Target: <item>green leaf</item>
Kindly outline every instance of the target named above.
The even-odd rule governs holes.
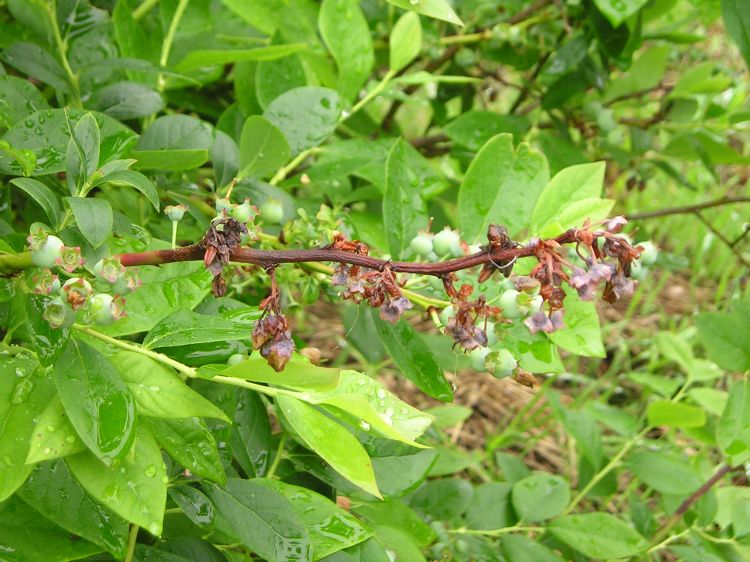
[[[445,378],[443,371],[428,346],[411,325],[404,321],[393,324],[381,320],[377,309],[371,309],[371,316],[381,340],[386,349],[404,376],[416,384],[419,389],[433,397],[444,402],[451,401],[453,396],[453,390],[450,384]]]
[[[39,416],[31,437],[26,464],[32,464],[38,462],[62,457],[83,451],[87,448],[78,436],[69,420],[59,396],[55,395],[44,410]]]
[[[484,530],[504,528],[511,525],[514,520],[511,501],[512,484],[505,482],[485,482],[474,489],[473,500],[468,509],[465,516],[466,525],[469,529]]]
[[[264,479],[254,479],[253,483],[259,484],[277,492],[288,500],[309,534],[315,561],[340,550],[350,547],[363,541],[372,536],[372,532],[365,528],[358,519],[323,496],[311,490],[298,486],[291,485],[278,480]]]
[[[46,214],[50,221],[50,226],[57,228],[60,224],[62,209],[58,197],[47,186],[36,180],[31,178],[13,178],[10,183],[21,189],[35,201],[42,209]]]
[[[731,312],[702,313],[695,318],[700,338],[710,358],[719,365],[728,370],[743,372],[750,369],[750,327],[747,322],[747,318],[750,317],[750,304],[743,302],[735,302]]]
[[[100,157],[100,131],[96,119],[92,113],[85,113],[73,127],[68,120],[69,132],[71,137],[67,147],[66,178],[71,195],[77,196],[81,194],[81,189],[86,181],[97,168]]]
[[[4,62],[26,74],[46,83],[65,94],[70,93],[70,87],[64,69],[55,57],[42,47],[33,43],[23,42],[16,42],[4,49],[0,57]]]
[[[180,507],[185,515],[194,523],[203,529],[213,529],[216,515],[216,511],[214,506],[205,494],[191,486],[185,485],[183,486],[173,486],[169,488],[168,493],[169,497]]]
[[[43,317],[46,298],[38,295],[28,294],[25,299],[26,327],[32,348],[36,353],[41,364],[46,367],[54,362],[66,345],[70,335],[70,328],[62,327],[55,329],[51,328],[49,323]]]
[[[95,248],[101,245],[110,236],[113,226],[113,212],[109,202],[103,199],[95,198],[71,197],[66,197],[65,199],[71,209],[76,220],[76,224],[83,235],[91,244]]]
[[[256,115],[248,118],[243,126],[240,141],[240,170],[238,174],[238,179],[249,177],[265,177],[270,175],[287,162],[291,155],[290,148],[285,136],[276,126],[263,116]]]
[[[415,543],[421,547],[426,547],[433,543],[437,537],[435,532],[422,518],[403,502],[399,500],[387,500],[383,502],[363,502],[353,508],[356,515],[365,519],[370,525],[389,525],[403,530],[408,533]]]
[[[646,4],[648,0],[594,0],[596,7],[602,12],[615,29],[626,20],[640,10]]]
[[[386,0],[390,3],[406,10],[411,10],[429,17],[443,20],[456,25],[463,26],[464,24],[456,14],[448,0],[420,0],[414,4],[411,0]]]
[[[673,47],[666,45],[659,47],[651,48],[639,56],[633,63],[628,70],[615,79],[609,82],[602,101],[606,103],[639,92],[644,92],[658,86],[664,74],[669,56],[673,51]]]
[[[160,280],[150,281],[146,278],[138,290],[127,296],[127,316],[111,325],[106,327],[100,327],[99,331],[111,336],[119,336],[148,331],[164,318],[178,310],[185,309],[192,310],[209,294],[211,275],[205,270],[201,263],[199,271],[186,272],[176,277]]]
[[[327,462],[341,475],[361,488],[377,497],[381,497],[377,486],[371,461],[365,450],[356,438],[343,427],[306,403],[285,395],[276,396],[277,403],[285,418],[304,444]]]
[[[716,433],[717,442],[722,451],[728,455],[735,455],[750,449],[750,382],[743,380],[735,382],[730,388],[727,403],[719,421]]]
[[[305,150],[319,145],[331,135],[337,127],[341,110],[341,101],[339,95],[334,91],[326,88],[316,87],[302,87],[287,91],[271,102],[262,115],[278,128],[284,135],[288,142],[292,155],[296,155]]]
[[[420,230],[427,226],[428,218],[426,205],[422,197],[424,191],[432,181],[432,177],[419,173],[424,169],[423,158],[416,149],[400,138],[392,147],[386,163],[386,187],[383,199],[383,224],[388,238],[390,253],[396,259],[403,257],[411,242]]]
[[[128,455],[116,466],[106,466],[89,451],[68,457],[65,461],[68,467],[78,481],[89,494],[123,518],[142,527],[155,536],[161,535],[166,499],[167,481],[166,469],[159,448],[150,432],[143,426],[139,424],[134,445],[134,454]]]
[[[540,333],[531,334],[527,328],[520,323],[515,323],[507,332],[507,337],[502,341],[517,359],[522,368],[533,373],[563,372],[564,368],[557,349],[548,336]]]
[[[232,449],[236,459],[246,473],[251,476],[261,477],[265,475],[270,462],[274,446],[268,414],[265,404],[257,392],[241,389],[239,393],[233,420]]]
[[[59,527],[27,504],[16,497],[4,504],[0,514],[0,550],[5,560],[24,562],[63,562],[82,559],[100,552],[101,548],[84,540]],[[6,557],[6,553],[10,553],[11,557]]]
[[[133,397],[125,384],[120,378],[115,368],[106,357],[89,345],[81,341],[71,339],[54,366],[54,375],[59,395],[70,421],[87,447],[108,465],[121,459],[127,454],[135,438],[134,425],[136,412]]]
[[[454,142],[475,152],[480,150],[493,136],[502,133],[511,133],[516,140],[522,139],[531,125],[527,117],[514,115],[502,115],[495,112],[482,110],[471,110],[463,113],[446,125],[444,131]]]
[[[16,76],[0,75],[0,128],[9,128],[28,115],[35,112],[49,107],[48,103],[39,90],[29,81]]]
[[[92,185],[96,186],[108,183],[116,185],[130,186],[141,192],[158,212],[160,207],[159,193],[154,185],[145,175],[133,170],[115,170],[103,176]]]
[[[177,419],[150,419],[148,424],[154,437],[160,446],[174,459],[193,473],[201,477],[220,483],[225,482],[226,476],[217,447],[216,441],[204,422],[200,419],[194,417]]]
[[[503,553],[509,562],[564,562],[564,560],[555,554],[545,546],[538,542],[521,535],[508,534],[504,536],[501,542]]]
[[[512,500],[514,508],[523,523],[541,521],[552,518],[562,513],[570,501],[570,488],[568,482],[560,476],[543,473],[535,473],[515,483],[512,492]]]
[[[134,150],[130,151],[129,156],[136,160],[135,167],[139,169],[152,169],[168,171],[177,171],[194,169],[199,167],[209,160],[209,151],[205,149],[167,149],[165,150]]]
[[[471,504],[474,495],[472,486],[469,481],[456,478],[450,479],[431,480],[419,488],[410,499],[410,506],[417,511],[435,520],[446,521],[451,521],[463,515]]]
[[[633,556],[644,551],[648,546],[648,542],[628,524],[612,515],[607,513],[589,513],[578,515],[569,515],[553,520],[548,527],[549,531],[558,539],[587,556],[599,559],[612,559]]]
[[[372,460],[378,486],[383,496],[387,498],[400,497],[417,489],[427,477],[429,472],[435,464],[438,455],[434,449],[422,449],[416,450],[411,448],[404,451],[398,451],[391,455],[374,457]]]
[[[389,39],[389,64],[391,72],[396,73],[410,64],[420,53],[422,42],[422,30],[419,16],[414,12],[408,11],[401,16],[393,27]]]
[[[86,112],[76,109],[48,109],[34,113],[15,125],[2,138],[17,150],[23,149],[32,151],[36,157],[36,166],[31,175],[41,175],[57,173],[65,170],[68,146],[70,139],[68,123],[74,128],[77,121],[87,113],[91,113],[96,119],[100,132],[100,161],[105,162],[121,156],[130,149],[137,139],[134,132],[109,116],[96,112]],[[16,175],[23,174],[22,167],[11,158],[0,153],[0,172]]]
[[[336,389],[325,393],[317,393],[303,399],[309,403],[325,405],[347,413],[355,418],[355,423],[368,432],[371,428],[385,437],[403,442],[415,446],[422,447],[413,440],[424,433],[432,420],[431,416],[423,413],[402,401],[385,389],[381,383],[369,376],[352,370],[341,370],[340,375],[340,382]]]
[[[250,49],[218,50],[192,50],[174,67],[178,72],[182,72],[208,66],[222,65],[246,61],[268,61],[287,56],[297,52],[307,47],[305,43],[291,43],[293,44],[272,45]]]
[[[140,414],[158,418],[184,418],[196,416],[217,418],[226,421],[230,421],[224,412],[208,400],[190,388],[170,369],[150,358],[137,352],[121,351],[112,357],[112,362],[131,391]]]
[[[568,290],[565,301],[564,328],[549,334],[549,338],[553,343],[561,348],[581,356],[594,357],[605,357],[606,353],[603,342],[598,313],[594,302],[581,300],[574,290]]]
[[[702,485],[703,481],[699,473],[690,466],[687,457],[651,451],[640,451],[630,455],[624,465],[648,486],[661,493],[679,496],[684,496],[696,491]]]
[[[308,562],[313,560],[313,552],[309,534],[289,500],[279,493],[255,481],[229,478],[224,488],[213,485],[206,486],[206,492],[218,511],[230,525],[242,544],[270,562],[292,562],[299,561]]]
[[[284,12],[280,8],[278,0],[271,1],[267,0],[222,0],[223,4],[237,14],[255,28],[269,36],[273,34],[277,27],[280,14]]]
[[[611,211],[615,204],[615,200],[596,198],[586,198],[572,203],[561,211],[553,222],[537,233],[543,238],[550,238],[558,235],[568,229],[582,224],[587,220],[593,223],[600,221],[610,216]]]
[[[238,378],[255,382],[274,384],[304,390],[313,390],[324,391],[336,388],[340,379],[340,369],[321,367],[293,359],[286,366],[283,372],[279,373],[269,366],[265,359],[254,357],[220,371],[222,375]]]
[[[240,163],[240,151],[234,139],[227,134],[220,130],[215,129],[215,139],[209,152],[209,156],[213,164],[216,186],[221,187],[229,184],[237,175]]]
[[[95,92],[89,106],[116,119],[123,120],[143,118],[159,112],[165,107],[165,102],[161,94],[148,85],[134,82],[118,82],[107,85]]]
[[[599,198],[602,192],[606,162],[596,162],[594,163],[577,165],[565,168],[556,174],[545,187],[539,196],[532,214],[530,229],[533,234],[540,234],[545,227],[559,221],[558,217],[565,208],[576,202],[589,198]],[[561,225],[562,231],[573,225]]]
[[[219,316],[213,316],[201,314],[188,310],[179,310],[160,321],[146,336],[143,341],[143,345],[148,348],[164,348],[185,345],[248,338],[248,322],[239,323]]]
[[[138,160],[137,168],[145,169],[182,170],[198,167],[208,160],[209,150],[213,143],[213,134],[211,126],[205,122],[187,115],[166,115],[158,118],[144,131],[130,156]]]
[[[370,29],[357,0],[323,0],[318,17],[318,26],[322,37],[338,66],[338,83],[337,88],[343,99],[350,100],[356,97],[360,89],[370,75],[374,62],[374,52]]]
[[[748,13],[747,6],[742,0],[721,0],[722,16],[727,32],[739,49],[749,68],[750,68],[750,14]]]
[[[698,407],[667,400],[659,400],[649,404],[647,411],[648,422],[652,426],[659,426],[663,425],[682,428],[701,427],[706,423],[705,411]]]
[[[469,166],[458,194],[458,220],[463,239],[470,243],[478,242],[483,239],[490,224],[506,225],[511,236],[515,236],[528,227],[536,201],[548,179],[548,167],[544,156],[523,142],[514,151],[512,134],[502,133],[491,138],[482,148]]]
[[[293,55],[271,61],[263,61],[256,64],[254,72],[254,91],[257,102],[262,109],[266,108],[272,101],[285,92],[295,88],[307,86],[305,71],[300,55]],[[242,84],[237,83],[245,78],[235,67],[235,73],[236,93],[237,98],[244,99]],[[249,98],[243,101],[250,102]],[[252,69],[247,71],[252,73]]]
[[[33,373],[38,367],[36,360],[26,355],[20,354],[12,358],[4,357],[0,367],[0,501],[6,500],[24,482],[31,471],[32,466],[26,464],[26,457],[29,451],[29,443],[38,417],[54,394],[54,387],[46,376],[39,376]]]
[[[58,525],[73,534],[81,537],[105,549],[117,558],[125,558],[128,532],[127,522],[105,507],[93,501],[70,473],[64,462],[58,460],[37,466],[19,492],[23,500]]]

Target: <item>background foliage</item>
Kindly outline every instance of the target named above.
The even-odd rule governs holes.
[[[734,561],[750,559],[747,465],[750,452],[750,337],[747,274],[750,11],[742,0],[516,0],[322,0],[0,0],[0,496],[0,560],[45,562],[70,560],[345,561],[429,560],[538,561],[608,559]],[[328,265],[283,266],[276,273],[301,352],[278,374],[251,350],[250,336],[270,281],[257,267],[233,266],[227,297],[210,297],[211,276],[199,261],[139,267],[142,286],[126,297],[127,316],[109,325],[49,327],[50,298],[33,293],[40,282],[26,249],[30,226],[40,222],[70,247],[80,247],[89,279],[98,260],[112,254],[168,248],[174,225],[161,211],[164,204],[188,207],[176,233],[183,244],[200,241],[228,190],[235,204],[247,197],[261,208],[256,248],[314,247],[330,243],[335,230],[365,242],[376,255],[419,261],[410,241],[426,229],[457,228],[465,247],[482,242],[489,223],[505,224],[514,240],[555,236],[568,228],[622,213],[631,220],[627,232],[636,243],[651,240],[635,275],[642,280],[630,302],[610,309],[567,295],[564,330],[532,334],[509,311],[524,300],[502,303],[509,322],[493,327],[490,356],[469,359],[443,334],[447,301],[440,281],[414,275],[405,288],[416,309],[395,325],[338,298]],[[502,349],[536,378],[535,390],[470,370],[491,370]],[[498,276],[475,290],[495,304],[511,286]],[[502,388],[506,410],[493,417],[486,398]],[[475,283],[476,271],[460,274],[460,282]],[[515,272],[527,273],[532,266],[520,260]],[[483,427],[479,440],[467,429]]]

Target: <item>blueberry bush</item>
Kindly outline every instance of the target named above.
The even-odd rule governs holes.
[[[0,561],[335,562],[670,560],[735,562],[750,559],[750,299],[748,295],[750,174],[750,5],[734,0],[0,0]]]

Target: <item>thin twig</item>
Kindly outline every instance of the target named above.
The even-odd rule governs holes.
[[[741,263],[750,269],[750,261],[746,260],[741,251],[719,230],[698,211],[693,211],[696,216],[720,241],[724,243]]]
[[[702,203],[675,207],[630,214],[625,217],[630,221],[647,219],[679,214],[688,214],[710,208],[738,203],[750,203],[750,196],[737,196],[735,197],[723,197],[710,201]]]

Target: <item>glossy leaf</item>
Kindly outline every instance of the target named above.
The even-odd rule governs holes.
[[[336,129],[341,111],[341,101],[339,95],[333,90],[317,87],[302,87],[289,90],[274,100],[264,111],[263,116],[278,128],[284,135],[289,145],[292,155],[296,155],[305,150],[321,144]]]
[[[598,313],[594,302],[581,300],[574,291],[569,290],[565,302],[564,328],[548,335],[553,343],[561,348],[581,356],[594,357],[602,357],[606,356]]]
[[[424,171],[423,158],[410,144],[403,140],[398,140],[389,153],[386,165],[386,187],[383,199],[383,224],[386,231],[391,255],[397,259],[404,256],[412,239],[427,226],[428,219],[426,205],[422,198],[424,190],[435,180],[434,176],[421,175],[419,171]]]
[[[17,149],[31,150],[36,156],[36,165],[32,175],[40,175],[57,173],[65,170],[68,145],[70,139],[68,123],[73,127],[84,114],[91,113],[95,118],[99,126],[101,143],[99,161],[104,162],[120,157],[133,146],[136,139],[135,133],[124,125],[104,114],[73,109],[47,109],[35,113],[18,122],[2,138]],[[23,171],[18,163],[13,163],[9,157],[0,151],[0,171],[21,176]]]
[[[648,548],[648,542],[628,524],[608,513],[587,513],[579,515],[569,515],[553,520],[549,526],[549,530],[555,537],[583,554],[592,558],[606,559],[623,558],[636,555]]]
[[[121,351],[112,357],[112,361],[119,372],[120,376],[130,389],[139,413],[146,416],[171,419],[198,416],[212,417],[226,421],[230,421],[222,410],[186,385],[171,369],[140,353],[128,351]]]
[[[48,103],[39,90],[27,80],[12,75],[0,75],[0,127],[9,128],[26,116],[35,112],[49,107]]]
[[[445,133],[456,143],[473,151],[478,151],[494,136],[501,133],[511,133],[516,141],[521,140],[531,125],[526,117],[513,115],[503,115],[495,112],[482,110],[472,110],[463,113],[445,126]]]
[[[365,450],[355,437],[340,425],[306,403],[285,395],[276,396],[277,403],[285,418],[306,446],[330,464],[339,474],[371,494],[380,497],[371,461]]]
[[[143,194],[156,210],[158,211],[160,207],[159,194],[153,183],[144,175],[135,170],[118,170],[108,173],[92,184],[96,186],[108,183],[115,185],[131,186]]]
[[[289,145],[283,133],[273,124],[263,116],[256,115],[248,118],[243,125],[240,142],[240,170],[237,178],[254,177],[264,177],[271,174],[286,163],[289,159],[291,154]]]
[[[97,169],[100,157],[100,149],[101,137],[98,123],[92,113],[85,113],[75,124],[75,126],[69,125],[70,140],[67,147],[66,178],[71,195],[79,195],[84,183],[93,172]]]
[[[179,310],[159,322],[147,335],[142,344],[149,348],[162,348],[201,343],[248,338],[250,326],[244,324],[236,323],[222,317],[199,314],[189,310]]]
[[[90,450],[103,461],[108,464],[122,460],[132,446],[134,438],[135,406],[133,397],[111,362],[97,350],[82,341],[71,339],[63,352],[54,365],[54,375],[59,395],[69,419],[79,436]]]
[[[5,504],[0,512],[0,552],[13,554],[8,560],[28,562],[66,562],[70,560],[78,560],[101,552],[102,548],[75,536],[66,530],[58,526],[18,498],[13,498]]]
[[[54,88],[65,93],[70,92],[70,87],[63,68],[57,59],[45,49],[36,44],[28,42],[16,42],[4,49],[2,55],[2,60],[11,66],[48,84]]]
[[[148,422],[151,431],[158,444],[174,459],[193,473],[215,482],[223,483],[226,478],[214,437],[200,418],[165,419],[153,419]]]
[[[168,491],[169,496],[182,510],[185,515],[194,523],[200,527],[206,529],[213,529],[216,513],[214,505],[205,494],[196,488],[186,485],[184,486],[172,486]]]
[[[25,298],[26,327],[30,340],[31,346],[35,351],[40,362],[44,367],[53,363],[65,347],[70,336],[70,328],[64,327],[53,329],[43,317],[46,298],[30,294]]]
[[[515,483],[512,492],[512,501],[516,512],[522,522],[534,522],[546,520],[562,513],[570,501],[570,488],[568,482],[562,477],[550,474],[535,473]]]
[[[372,309],[371,314],[381,341],[404,376],[414,382],[420,390],[441,401],[451,401],[453,394],[452,387],[445,378],[443,371],[429,348],[412,326],[402,320],[394,325],[380,319],[377,309]]]
[[[288,363],[282,373],[278,373],[261,358],[254,357],[222,370],[221,375],[234,377],[257,382],[279,385],[306,390],[315,390],[324,391],[336,388],[340,379],[340,369],[316,366],[299,360]]]
[[[65,462],[72,473],[88,494],[125,519],[142,527],[155,536],[161,535],[166,498],[167,482],[166,469],[159,448],[150,432],[143,426],[139,425],[134,445],[134,454],[126,456],[117,466],[110,467],[105,465],[90,452],[85,452],[66,458]]]
[[[130,156],[138,161],[137,168],[153,168],[167,170],[176,170],[189,169],[199,166],[208,159],[208,152],[213,142],[213,135],[210,125],[194,117],[186,115],[166,115],[158,118],[144,131]]]
[[[426,479],[438,456],[434,449],[417,449],[410,448],[406,454],[401,450],[391,455],[373,457],[372,461],[379,490],[385,498],[401,497],[417,489]]]
[[[254,479],[253,482],[275,491],[285,497],[291,504],[309,534],[315,561],[326,556],[359,543],[372,536],[372,532],[365,528],[359,520],[327,498],[309,489],[270,479]]]
[[[32,433],[26,463],[31,464],[46,460],[54,459],[77,453],[86,449],[83,441],[79,438],[66,413],[60,398],[56,394],[40,415]]]
[[[9,182],[21,189],[37,203],[45,213],[50,221],[50,225],[55,229],[59,226],[62,215],[62,211],[60,202],[57,196],[48,187],[37,180],[30,178],[15,178]]]
[[[113,224],[113,212],[110,203],[103,199],[98,198],[66,197],[65,199],[72,211],[78,226],[82,234],[91,244],[95,248],[99,246],[109,237],[112,232]]]
[[[38,367],[37,361],[28,356],[18,355],[11,358],[4,357],[0,365],[0,462],[0,501],[7,499],[24,482],[31,471],[32,466],[26,464],[26,457],[29,451],[29,444],[37,418],[53,396],[54,387],[47,377],[35,372]]]
[[[67,531],[83,538],[105,549],[115,557],[124,558],[126,550],[128,530],[128,523],[105,507],[92,500],[71,474],[63,461],[57,460],[53,462],[38,465],[19,492],[23,500]]]
[[[492,224],[506,225],[511,236],[515,236],[528,227],[535,204],[548,179],[548,167],[544,156],[523,142],[514,150],[512,134],[502,133],[489,140],[477,154],[466,173],[458,195],[458,220],[462,236],[469,243],[480,242],[484,240],[488,226]]]
[[[273,447],[273,440],[271,434],[271,427],[265,404],[257,393],[249,390],[243,390],[238,393],[237,404],[234,415],[234,421],[232,437],[232,448],[237,461],[246,473],[251,476],[260,477],[264,476],[270,464]]]
[[[410,0],[386,0],[390,3],[406,10],[411,10],[430,17],[446,21],[456,25],[463,26],[463,22],[459,19],[448,0],[421,0],[415,3]]]
[[[374,52],[370,29],[358,2],[354,0],[324,0],[320,8],[318,19],[318,25],[322,38],[336,61],[338,69],[338,82],[337,89],[344,100],[353,100],[370,74],[374,63]]]
[[[540,194],[533,211],[530,228],[532,233],[540,235],[544,228],[559,221],[558,216],[567,207],[586,198],[599,198],[602,192],[605,169],[605,162],[597,162],[595,163],[578,165],[566,168],[557,173],[549,182]],[[573,225],[567,224],[560,224],[560,232]]]
[[[313,560],[313,552],[310,537],[300,517],[294,510],[290,501],[279,493],[255,481],[230,478],[224,487],[210,485],[206,487],[206,491],[218,511],[230,525],[242,544],[270,562],[307,562]]]
[[[407,11],[404,15],[403,14],[392,28],[389,40],[389,64],[391,72],[397,72],[409,65],[418,55],[421,49],[422,39],[422,29],[419,17],[415,12]]]
[[[187,56],[178,63],[175,68],[179,72],[184,72],[211,65],[221,65],[246,61],[267,61],[287,56],[303,49],[306,45],[299,43],[280,45],[272,45],[250,49],[204,50],[196,50],[189,52]]]

